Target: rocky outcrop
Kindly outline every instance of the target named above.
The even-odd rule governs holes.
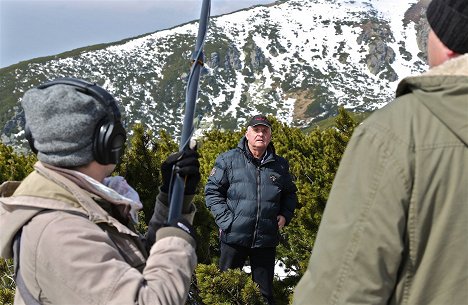
[[[375,75],[384,72],[385,76],[391,81],[397,80],[398,76],[391,67],[390,64],[395,61],[396,53],[391,47],[387,45],[387,41],[394,41],[394,37],[388,24],[386,24],[381,20],[372,20],[372,19],[362,26],[362,32],[357,39],[358,44],[363,44],[368,45],[368,54],[366,57],[366,63],[371,73]]]
[[[211,52],[210,58],[208,64],[212,69],[215,69],[219,67],[220,57],[218,52],[213,52],[212,54]]]
[[[261,49],[257,46],[255,44],[255,46],[251,52],[250,54],[251,60],[251,64],[254,70],[255,71],[260,72],[263,68],[264,67],[266,62],[266,58],[264,54]]]
[[[12,135],[18,132],[23,129],[24,129],[25,123],[25,119],[24,112],[22,108],[18,106],[14,106],[16,107],[13,107],[14,116],[9,120],[6,123],[1,131],[1,136],[2,134],[1,140],[3,143],[8,144],[10,143],[10,139],[8,135]]]
[[[418,55],[422,60],[427,61],[427,36],[430,28],[425,15],[428,6],[431,0],[421,0],[414,4],[406,11],[403,22],[406,25],[412,22],[415,24],[416,34],[418,47],[421,51]]]
[[[387,69],[389,63],[394,62],[396,55],[395,51],[390,47],[386,45],[383,41],[379,40],[375,40],[374,42],[369,45],[369,54],[367,57],[367,64],[369,71],[375,75]],[[396,78],[391,80],[391,81],[396,80]]]
[[[224,67],[225,69],[229,69],[240,70],[242,67],[242,63],[240,59],[240,53],[239,51],[234,44],[230,44],[227,49],[224,61]]]

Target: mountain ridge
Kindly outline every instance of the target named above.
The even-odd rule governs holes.
[[[419,41],[427,28],[423,15],[426,0],[410,1],[397,0],[390,3],[384,1],[346,0],[283,0],[267,5],[260,5],[211,18],[204,52],[206,57],[202,75],[196,113],[199,128],[197,135],[210,128],[239,129],[252,114],[260,112],[274,115],[289,125],[306,128],[316,121],[334,115],[340,105],[352,111],[374,111],[390,101],[397,82],[405,76],[422,72],[426,68],[423,47]],[[155,131],[162,127],[175,135],[179,134],[184,108],[186,79],[189,69],[189,61],[198,27],[197,20],[175,27],[109,43],[80,48],[52,56],[35,59],[0,69],[0,120],[3,142],[15,144],[21,141],[24,122],[19,100],[24,91],[48,79],[66,76],[79,77],[97,82],[117,97],[127,123],[140,122]]]

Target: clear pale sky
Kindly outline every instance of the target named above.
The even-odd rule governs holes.
[[[33,58],[52,55],[78,48],[101,43],[112,42],[171,27],[200,18],[202,0],[47,0],[0,0],[0,68]],[[227,13],[259,4],[273,3],[275,0],[211,0],[211,16]]]

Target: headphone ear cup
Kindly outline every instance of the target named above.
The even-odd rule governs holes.
[[[93,155],[96,161],[101,164],[105,165],[110,164],[117,164],[120,160],[123,150],[126,139],[126,132],[122,125],[120,121],[113,122],[108,120],[109,119],[105,118],[100,121],[96,128],[93,144]]]
[[[120,121],[118,121],[114,124],[110,139],[108,151],[110,154],[110,158],[109,158],[112,164],[117,164],[119,163],[124,151],[124,146],[127,138],[126,135],[126,131]]]
[[[95,131],[93,143],[93,155],[95,160],[99,163],[104,165],[109,164],[105,154],[105,143],[106,135],[110,126],[108,119],[104,118],[97,125]]]
[[[34,144],[34,139],[28,125],[26,123],[24,128],[25,134],[25,138],[26,138],[33,153],[37,155],[38,151],[35,147]]]

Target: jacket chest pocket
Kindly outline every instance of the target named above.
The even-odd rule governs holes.
[[[265,171],[264,175],[262,175],[263,192],[262,196],[264,200],[275,201],[279,200],[281,193],[283,189],[284,181],[283,177],[278,173],[273,171]]]
[[[268,178],[272,185],[276,186],[281,189],[282,189],[284,183],[283,180],[284,180],[282,176],[279,174],[275,172],[273,172],[268,174]]]

